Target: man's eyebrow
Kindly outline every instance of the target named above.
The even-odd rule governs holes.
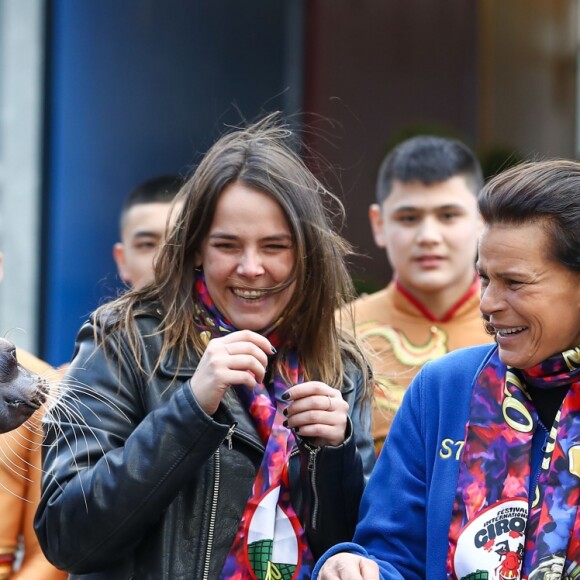
[[[393,208],[393,213],[402,212],[420,211],[423,209],[415,206],[400,206],[398,207]]]
[[[437,211],[454,209],[457,210],[462,210],[465,208],[460,204],[451,203],[438,206],[426,208],[421,206],[407,206],[403,205],[393,208],[393,213],[400,212],[420,212],[436,210]]]
[[[132,237],[133,239],[142,238],[157,238],[157,239],[161,238],[161,234],[157,232],[148,230],[139,230],[135,232],[134,233]]]

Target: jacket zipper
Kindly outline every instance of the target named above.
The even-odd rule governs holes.
[[[217,513],[217,506],[219,495],[221,469],[220,464],[220,450],[218,446],[214,454],[214,482],[208,532],[208,539],[205,558],[203,576],[203,580],[208,580],[211,556],[213,545],[213,540],[215,529],[215,525]],[[229,449],[232,449],[232,442],[231,438],[237,424],[235,422],[229,429],[223,441],[227,440]]]
[[[213,538],[215,530],[215,524],[217,512],[217,506],[219,494],[220,478],[220,449],[218,448],[214,454],[214,484],[212,500],[208,533],[208,540],[207,544],[203,575],[203,580],[209,580],[209,573],[211,554],[213,546]],[[320,448],[309,448],[310,455],[308,464],[308,468],[312,473],[312,481],[314,484],[315,472],[315,458]],[[224,438],[228,445],[228,449],[231,450],[233,445],[232,439],[237,423],[232,424]],[[242,436],[241,438],[257,447],[251,439]],[[317,510],[317,493],[314,489],[315,497],[315,510]],[[291,456],[300,451],[295,449],[291,452]],[[237,435],[241,435],[240,431]]]
[[[233,436],[235,435],[237,439],[243,441],[258,451],[263,452],[265,447],[256,440],[252,438],[247,436],[244,432],[240,430],[236,430],[237,424],[238,423],[234,423],[230,428],[225,438],[228,442],[228,448],[230,451],[233,447]]]
[[[237,422],[234,422],[229,429],[225,437],[225,441],[226,439],[228,443],[228,449],[231,450],[233,445],[232,440],[232,436],[237,425]]]
[[[203,580],[209,580],[209,573],[211,554],[213,546],[213,540],[217,510],[217,505],[219,493],[220,479],[220,451],[219,447],[214,454],[214,483],[211,508],[206,553],[203,575]]]
[[[311,523],[311,529],[316,532],[317,526],[316,524],[319,506],[319,501],[316,483],[317,479],[316,460],[317,455],[321,448],[307,445],[308,453],[309,451],[308,466],[308,470],[310,473],[310,477],[313,496],[313,505]]]

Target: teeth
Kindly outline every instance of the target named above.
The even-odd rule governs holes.
[[[507,329],[498,330],[498,334],[501,336],[507,336],[518,333],[526,329],[526,327],[525,326],[521,326],[519,327],[515,327]]]
[[[266,292],[262,290],[257,290],[239,289],[235,288],[231,291],[238,297],[248,300],[257,300],[263,298],[266,294]]]

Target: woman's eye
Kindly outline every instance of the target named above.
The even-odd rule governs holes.
[[[506,281],[506,285],[511,288],[518,286],[519,286],[523,283],[520,281],[511,279],[507,279]]]

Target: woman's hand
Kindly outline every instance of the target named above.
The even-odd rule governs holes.
[[[243,330],[210,340],[194,374],[190,380],[190,387],[200,406],[209,415],[215,413],[226,391],[233,385],[245,385],[249,388],[254,388],[256,383],[263,381],[268,361],[267,355],[272,355],[275,351],[268,339],[263,336],[248,330]]]
[[[379,570],[377,565],[374,561],[354,554],[346,553],[338,553],[327,560],[321,569],[318,575],[318,580],[380,580]]]
[[[322,446],[327,445],[336,446],[342,444],[345,438],[349,405],[342,397],[341,392],[319,381],[310,381],[291,387],[285,394],[288,398],[288,405],[284,412],[287,418],[288,426],[302,437],[308,437],[315,446]]]

